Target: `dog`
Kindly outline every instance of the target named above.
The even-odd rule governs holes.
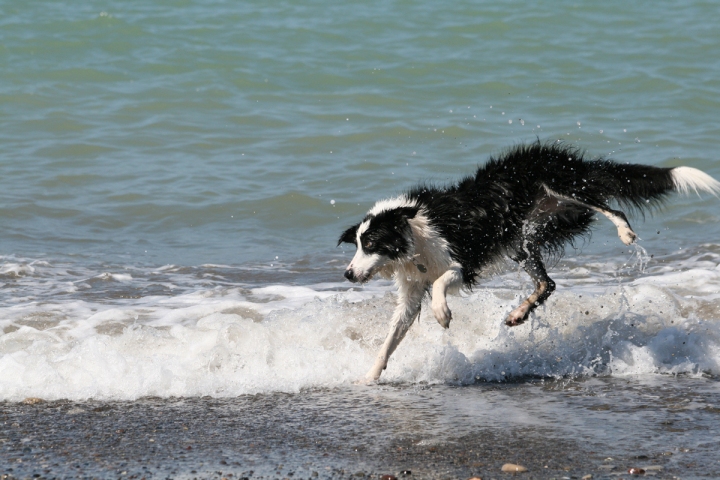
[[[479,167],[475,174],[444,188],[421,184],[396,197],[378,201],[361,221],[343,232],[337,244],[355,244],[357,251],[343,274],[350,282],[365,283],[377,274],[394,281],[398,291],[398,303],[392,317],[390,331],[372,367],[366,375],[367,382],[378,380],[389,359],[420,312],[422,300],[429,293],[432,312],[441,326],[448,329],[452,316],[445,297],[449,293],[456,293],[462,288],[471,289],[483,269],[505,257],[517,262],[534,281],[535,291],[507,316],[505,324],[510,327],[521,325],[536,308],[544,303],[556,288],[546,271],[542,256],[563,254],[565,245],[588,233],[597,213],[603,215],[615,225],[620,239],[627,246],[638,240],[624,212],[610,208],[611,203],[640,213],[660,206],[672,192],[686,193],[704,191],[720,197],[720,183],[702,171],[689,167],[662,168],[636,164],[623,164],[601,157],[588,159],[585,151],[561,142],[538,142],[516,145]]]

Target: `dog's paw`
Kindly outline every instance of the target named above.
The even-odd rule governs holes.
[[[433,299],[431,306],[435,317],[440,325],[444,328],[449,328],[449,324],[452,318],[452,314],[450,310],[444,297],[437,297]]]
[[[618,235],[622,242],[626,245],[630,245],[636,242],[638,238],[637,234],[631,229],[626,227],[621,227],[623,228],[618,228]]]
[[[526,321],[529,316],[529,307],[523,304],[518,307],[511,312],[506,319],[505,324],[510,327],[522,325]]]

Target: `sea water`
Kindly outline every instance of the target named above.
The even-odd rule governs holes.
[[[144,397],[225,397],[350,387],[371,365],[386,332],[394,301],[392,284],[377,279],[362,287],[343,282],[342,273],[353,252],[346,246],[336,247],[337,237],[375,202],[422,181],[443,185],[471,172],[489,157],[520,141],[559,140],[617,160],[666,167],[689,165],[720,179],[717,113],[720,109],[719,6],[713,2],[657,3],[379,2],[368,3],[223,1],[31,2],[8,0],[0,10],[0,399],[134,400]],[[548,269],[559,288],[524,326],[506,329],[502,319],[533,289],[527,275],[510,263],[489,269],[474,290],[448,300],[454,316],[449,330],[441,329],[427,307],[391,360],[381,381],[409,388],[420,385],[466,385],[534,379],[695,378],[718,379],[720,367],[720,201],[710,196],[673,197],[663,210],[631,219],[643,249],[622,246],[611,224],[600,217],[592,237],[573,246]]]

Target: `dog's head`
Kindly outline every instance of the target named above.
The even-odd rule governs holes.
[[[390,262],[405,258],[412,254],[413,248],[413,242],[412,231],[408,221],[418,213],[418,208],[413,206],[398,206],[384,209],[373,208],[361,222],[347,229],[339,238],[338,246],[342,243],[356,244],[357,250],[344,275],[349,281],[363,283],[367,281],[379,270]]]

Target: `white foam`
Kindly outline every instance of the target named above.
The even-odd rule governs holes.
[[[31,275],[36,271],[32,264],[10,263],[4,263],[0,268],[0,275],[5,275],[18,277],[27,275]]]
[[[129,274],[121,274],[105,272],[97,276],[98,279],[105,280],[111,280],[119,282],[131,282],[133,277]]]
[[[18,302],[1,307],[0,333],[0,400],[21,400],[29,396],[49,399],[133,399],[145,396],[232,396],[262,392],[287,392],[349,384],[366,374],[387,331],[394,300],[389,283],[372,282],[366,288],[343,292],[331,291],[335,284],[304,286],[273,285],[251,289],[232,285],[191,288],[172,295],[101,301],[69,293],[67,299]],[[427,307],[393,356],[382,379],[391,382],[453,382],[498,381],[526,376],[555,377],[603,375],[707,374],[720,375],[720,272],[715,253],[649,267],[646,273],[620,282],[612,270],[600,274],[590,262],[583,268],[554,272],[559,289],[526,325],[510,329],[504,326],[503,317],[533,288],[525,276],[514,272],[498,276],[470,296],[448,298],[454,316],[449,331],[440,327]],[[47,265],[34,273],[43,276],[37,287],[56,293],[60,287],[47,287],[48,278],[55,274],[57,284],[64,285],[67,279]],[[141,274],[133,274],[131,283],[141,281]]]

